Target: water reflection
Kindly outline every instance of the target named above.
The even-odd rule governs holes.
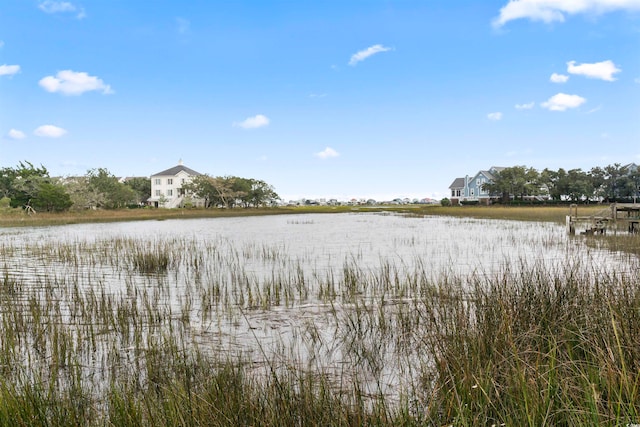
[[[380,326],[399,328],[394,322],[429,286],[445,277],[499,276],[503,270],[538,266],[553,272],[576,260],[596,277],[637,271],[638,260],[622,255],[588,248],[581,239],[567,237],[563,226],[545,223],[357,213],[353,214],[320,214],[177,220],[91,224],[0,230],[2,238],[0,260],[6,282],[16,285],[17,301],[32,305],[36,297],[48,303],[54,300],[60,321],[72,325],[90,303],[115,308],[125,316],[136,316],[136,310],[152,312],[159,328],[179,323],[182,338],[212,354],[240,355],[254,361],[257,367],[275,360],[312,366],[340,378],[346,370],[371,381],[372,387],[391,393],[395,388],[413,380],[410,366],[424,356],[403,341],[386,340]],[[118,335],[119,349],[125,356],[131,347],[126,317],[120,327],[105,325],[104,330]],[[167,261],[150,272],[141,270],[136,260],[146,255],[150,262]],[[86,356],[85,365],[90,367],[96,358]],[[353,331],[366,330],[366,339]]]

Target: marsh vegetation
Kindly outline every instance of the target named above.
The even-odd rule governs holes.
[[[528,425],[615,425],[640,421],[640,263],[636,254],[588,246],[585,239],[566,237],[563,226],[552,223],[364,213],[355,214],[274,216],[177,220],[2,229],[0,248],[0,425]]]

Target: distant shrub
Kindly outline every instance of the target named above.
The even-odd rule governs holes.
[[[446,207],[451,206],[451,202],[450,199],[446,198],[442,198],[440,202],[441,206],[445,206]]]

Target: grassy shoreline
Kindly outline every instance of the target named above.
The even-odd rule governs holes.
[[[223,246],[216,241],[199,248],[191,238],[162,237],[152,242],[135,238],[96,241],[12,240],[3,241],[4,273],[0,279],[0,425],[86,426],[263,425],[409,426],[478,425],[631,425],[640,421],[640,271],[636,267],[624,274],[605,274],[571,255],[559,266],[505,264],[499,274],[433,274],[424,264],[408,270],[402,263],[382,264],[379,269],[366,270],[355,260],[313,284],[314,274],[304,275],[285,250],[259,245]],[[397,206],[386,208],[350,207],[315,207],[233,210],[143,210],[90,212],[50,215],[14,215],[18,225],[31,226],[96,222],[259,215],[382,211],[426,215],[562,222],[569,209],[558,207],[479,207]],[[296,328],[304,347],[275,346],[261,363],[233,352],[218,352],[217,334],[229,332],[217,325],[248,323],[255,336],[275,323],[261,323],[263,311],[294,309],[316,302],[314,296],[330,308]],[[45,265],[49,272],[33,283],[12,274],[21,267],[13,255]],[[390,395],[386,388],[385,355],[391,355],[398,368],[391,380],[397,382],[397,393]],[[123,289],[114,290],[96,272],[107,267],[122,274]],[[271,277],[255,281],[246,260],[258,261],[274,269]],[[176,290],[176,277],[185,277],[185,292],[174,306],[167,302]],[[336,352],[342,356],[336,369],[324,356]],[[144,274],[146,286],[136,286],[133,277]],[[638,249],[638,235],[624,241]],[[592,244],[606,244],[603,238],[591,238]],[[314,356],[301,358],[301,348]],[[325,337],[326,325],[336,325]]]
[[[321,213],[392,212],[414,215],[429,215],[529,221],[539,221],[563,223],[570,210],[565,206],[530,206],[526,207],[504,206],[460,206],[452,207],[413,205],[392,205],[388,206],[314,206],[236,209],[133,209],[82,211],[76,212],[27,214],[21,210],[16,209],[0,211],[0,227],[48,226],[97,222],[107,222],[155,220],[249,216]],[[604,209],[606,205],[579,206],[580,215],[588,215]]]

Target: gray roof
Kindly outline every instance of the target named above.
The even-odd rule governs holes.
[[[152,177],[155,176],[174,176],[183,171],[187,173],[192,176],[197,176],[202,175],[202,174],[198,172],[183,165],[178,165],[171,168],[155,174],[151,175]]]
[[[465,184],[465,178],[456,178],[453,182],[449,187],[450,189],[457,188],[464,188]]]

